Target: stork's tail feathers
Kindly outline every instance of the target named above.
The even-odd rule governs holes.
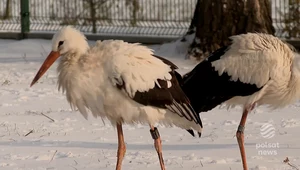
[[[191,129],[187,129],[187,132],[193,136],[194,138],[195,136],[195,134],[193,130]],[[201,135],[201,132],[197,132],[200,139]]]

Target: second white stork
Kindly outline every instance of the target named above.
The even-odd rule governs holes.
[[[181,78],[179,74],[175,71],[176,66],[167,60],[154,55],[152,50],[144,46],[137,44],[132,44],[117,40],[97,41],[95,46],[91,47],[89,46],[85,36],[77,30],[69,26],[63,28],[56,33],[52,40],[52,50],[44,62],[31,84],[35,84],[38,80],[56,60],[61,56],[59,64],[57,69],[58,73],[58,88],[65,92],[68,101],[72,108],[77,108],[86,119],[89,111],[96,117],[107,118],[117,128],[118,138],[118,146],[116,170],[120,170],[123,158],[125,154],[126,148],[123,135],[122,124],[134,124],[139,123],[149,125],[154,144],[160,161],[161,169],[165,170],[162,154],[161,142],[158,130],[154,125],[158,123],[170,126],[176,126],[185,129],[193,135],[195,129],[200,135],[202,128],[202,124],[199,115],[194,111],[179,84],[177,78]]]
[[[220,48],[211,54],[206,60],[199,64],[190,72],[183,76],[183,90],[189,98],[193,107],[197,113],[208,111],[223,103],[231,107],[238,105],[243,105],[243,113],[236,135],[240,150],[244,170],[248,170],[244,145],[244,131],[247,115],[255,106],[264,105],[268,105],[274,109],[286,106],[300,98],[300,56],[296,53],[294,49],[276,37],[268,34],[256,33],[248,33],[230,37],[231,43],[229,46]]]

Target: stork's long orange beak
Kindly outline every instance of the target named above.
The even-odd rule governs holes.
[[[61,54],[57,51],[51,51],[47,58],[45,60],[43,64],[40,68],[36,75],[31,83],[30,87],[34,85],[43,75],[50,67],[56,60],[60,55]]]

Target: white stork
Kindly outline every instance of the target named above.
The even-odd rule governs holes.
[[[85,36],[81,32],[69,26],[63,28],[56,33],[52,40],[52,50],[44,62],[31,84],[35,84],[38,80],[61,55],[61,59],[57,68],[58,74],[58,89],[62,89],[66,94],[67,99],[72,108],[77,108],[84,117],[87,118],[89,110],[94,117],[107,118],[113,126],[117,128],[118,138],[118,148],[116,169],[120,170],[123,158],[125,154],[126,148],[123,135],[122,124],[136,124],[138,123],[150,125],[150,130],[159,159],[162,170],[165,170],[162,154],[161,140],[157,128],[153,125],[158,123],[170,126],[176,126],[185,129],[194,136],[193,130],[197,131],[200,137],[202,125],[199,115],[193,110],[188,99],[185,95],[180,86],[177,79],[182,77],[178,73],[173,70],[177,68],[173,63],[160,57],[153,55],[152,50],[144,46],[137,44],[132,44],[117,40],[97,41],[94,47],[89,47]]]
[[[247,115],[255,106],[266,105],[273,109],[283,107],[295,101],[300,98],[300,56],[288,45],[277,38],[271,35],[260,33],[248,33],[230,37],[231,43],[229,46],[220,48],[211,54],[206,60],[199,64],[190,72],[183,76],[183,83],[182,88],[190,100],[193,107],[197,113],[208,111],[223,103],[229,108],[238,105],[243,105],[243,113],[236,135],[240,150],[244,170],[248,170],[244,145],[244,129]]]

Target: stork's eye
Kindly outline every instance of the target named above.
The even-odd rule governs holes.
[[[58,49],[62,44],[63,46],[64,41],[59,41],[58,45]]]

